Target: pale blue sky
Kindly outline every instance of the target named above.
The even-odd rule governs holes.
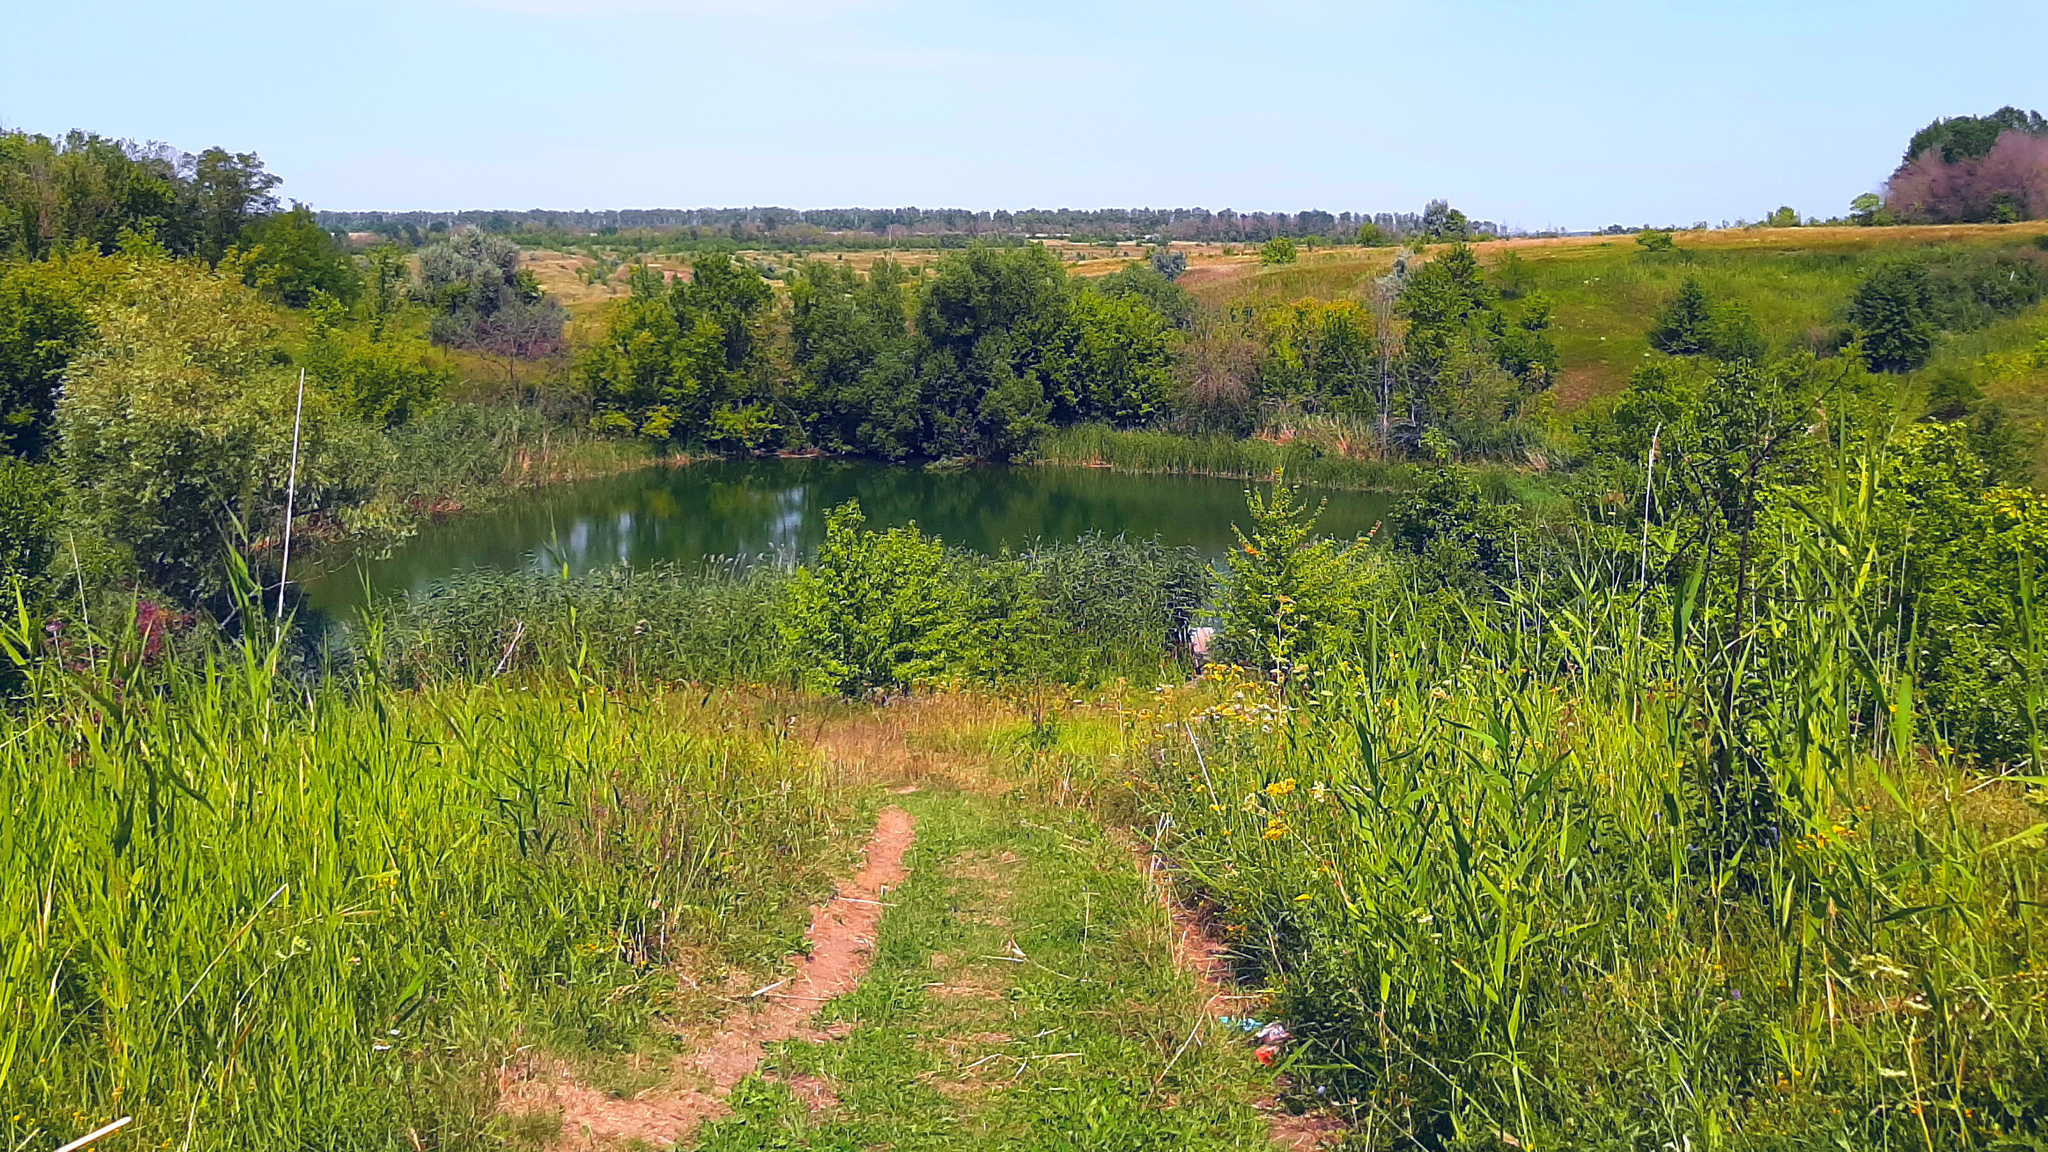
[[[1478,216],[1528,228],[1755,217],[1783,202],[1825,216],[1887,176],[1910,133],[1938,114],[1983,113],[2005,103],[2048,108],[2048,5],[2037,0],[1700,4],[1462,0],[1420,4],[1119,0],[987,4],[892,0],[335,0],[280,5],[243,0],[0,0],[0,124],[51,133],[76,125],[119,136],[258,151],[292,195],[325,208],[587,208],[721,205],[1046,207],[1199,206],[1245,210],[1413,210],[1438,195]]]

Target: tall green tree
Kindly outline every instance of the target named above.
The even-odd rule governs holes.
[[[43,459],[53,445],[55,408],[65,372],[94,333],[93,308],[108,296],[119,276],[119,264],[84,246],[78,250],[62,249],[43,262],[0,265],[0,452],[33,460]]]
[[[180,187],[181,198],[186,202],[194,231],[191,249],[211,261],[218,261],[242,236],[248,225],[279,210],[274,190],[283,179],[266,171],[259,156],[254,153],[231,153],[222,148],[212,146],[191,159],[189,176]]]
[[[630,298],[616,305],[604,339],[586,353],[579,370],[592,395],[599,425],[663,440],[728,441],[751,449],[762,445],[773,431],[775,398],[766,375],[767,336],[761,328],[770,315],[775,295],[756,270],[722,253],[699,257],[688,280],[670,280],[641,264],[629,272]]]
[[[361,280],[354,263],[330,233],[318,226],[310,209],[297,203],[292,210],[259,218],[245,228],[240,245],[245,280],[290,307],[305,308],[321,295],[346,303],[352,303],[361,289]]]
[[[1649,342],[1653,348],[1674,355],[1699,355],[1706,351],[1711,338],[1712,302],[1704,288],[1696,278],[1688,276],[1681,284],[1679,290],[1659,311],[1649,334]]]
[[[915,344],[908,323],[907,271],[892,260],[878,260],[864,277],[841,263],[810,262],[791,286],[790,328],[792,359],[797,378],[792,401],[799,409],[812,442],[834,450],[852,450],[898,459],[915,452],[918,444],[918,400],[915,371]]]
[[[1717,360],[1762,359],[1767,347],[1753,315],[1738,302],[1715,302],[1694,277],[1687,277],[1676,294],[1659,311],[1648,337],[1652,347],[1675,356],[1706,356]]]
[[[922,295],[917,311],[917,329],[924,346],[918,370],[924,409],[923,451],[932,455],[1007,458],[1027,450],[1050,424],[1051,405],[1046,396],[1046,360],[1071,322],[1072,294],[1062,263],[1040,245],[1014,249],[979,248],[947,257]]]
[[[109,255],[119,247],[124,231],[152,235],[175,251],[191,251],[199,232],[185,178],[172,151],[146,148],[76,130],[57,139],[13,130],[0,133],[0,255],[39,259],[71,244],[85,243]]]
[[[1139,426],[1165,416],[1169,404],[1171,331],[1165,318],[1144,299],[1135,295],[1112,296],[1086,289],[1075,295],[1070,323],[1048,370],[1053,402],[1052,418],[1057,422],[1102,421],[1122,427]]]

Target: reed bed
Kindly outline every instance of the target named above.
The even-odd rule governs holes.
[[[37,664],[0,741],[0,1101],[4,1148],[49,1149],[121,1116],[135,1117],[125,1147],[406,1149],[498,1146],[493,1070],[521,1044],[571,1052],[631,1048],[682,1001],[679,971],[782,956],[799,938],[807,907],[841,866],[858,814],[817,762],[742,710],[657,692],[619,700],[570,665],[553,676],[393,693],[372,666],[361,680],[307,689],[279,676],[276,649],[236,648],[184,667],[129,637]]]
[[[1148,818],[1191,897],[1213,911],[1249,977],[1274,989],[1273,1012],[1297,1033],[1293,1069],[1300,1094],[1348,1115],[1368,1148],[2035,1148],[2048,1130],[2048,881],[2037,727],[2030,762],[1989,777],[1954,760],[1917,711],[1887,565],[1873,544],[1869,492],[1852,469],[1813,495],[1808,517],[1778,523],[1780,565],[1742,612],[1633,582],[1633,557],[1579,558],[1504,588],[1497,603],[1452,606],[1398,570],[1386,573],[1355,648],[1266,675],[1213,666],[1202,691],[1170,691],[1136,717]],[[2032,667],[2037,716],[2044,655],[2038,643],[2014,657]],[[2040,637],[2042,615],[2024,586],[2018,604]]]
[[[1044,436],[1037,451],[1046,464],[1109,468],[1133,472],[1209,476],[1268,482],[1283,474],[1292,482],[1327,488],[1403,492],[1421,489],[1435,470],[1430,466],[1403,460],[1383,460],[1347,453],[1344,430],[1314,430],[1285,444],[1267,438],[1238,438],[1215,434],[1187,434],[1155,429],[1119,430],[1097,424],[1060,428]],[[1556,504],[1555,488],[1537,471],[1481,462],[1468,469],[1485,492],[1493,499],[1512,499],[1535,505]],[[1352,430],[1348,443],[1362,444],[1367,432]]]
[[[535,571],[462,573],[418,594],[393,598],[350,627],[341,654],[375,653],[387,675],[407,684],[486,678],[582,663],[602,667],[611,680],[786,685],[802,677],[788,646],[788,586],[793,572],[782,556],[716,558],[696,565],[615,566],[573,576]],[[1043,542],[1015,556],[997,558],[951,549],[947,560],[961,580],[1008,573],[1024,583],[1022,642],[1033,649],[1000,662],[1032,668],[1039,679],[1089,684],[1119,675],[1152,675],[1185,659],[1187,629],[1211,597],[1214,574],[1193,550],[1094,533],[1067,542]]]

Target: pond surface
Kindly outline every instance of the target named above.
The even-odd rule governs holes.
[[[1245,481],[1203,477],[1143,475],[1088,468],[990,467],[935,471],[851,460],[769,459],[659,467],[521,494],[486,514],[458,517],[430,526],[386,557],[347,565],[310,582],[306,590],[312,608],[347,611],[374,595],[421,590],[457,572],[482,568],[586,571],[603,566],[779,553],[807,557],[822,539],[828,510],[857,497],[872,529],[914,523],[953,544],[989,553],[1074,538],[1092,530],[1191,546],[1218,560],[1233,546],[1232,524],[1246,524]],[[1395,498],[1384,493],[1310,492],[1329,501],[1318,530],[1338,538],[1364,534],[1386,514]]]

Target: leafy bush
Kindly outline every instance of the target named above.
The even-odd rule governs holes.
[[[1678,356],[1704,355],[1717,360],[1761,359],[1766,351],[1765,340],[1752,314],[1738,302],[1714,302],[1695,278],[1687,277],[1671,300],[1660,310],[1648,336],[1651,347]]]
[[[1297,245],[1293,239],[1283,236],[1276,236],[1264,243],[1260,250],[1261,264],[1269,266],[1291,264],[1297,261],[1299,253]]]
[[[1868,364],[1879,371],[1905,372],[1924,363],[1931,351],[1937,331],[1931,316],[1931,297],[1925,265],[1913,260],[1893,260],[1883,263],[1861,282],[1852,299],[1848,315],[1862,342]]]
[[[11,595],[17,588],[34,599],[32,584],[42,578],[52,558],[62,494],[54,468],[0,455],[0,595]]]
[[[302,359],[311,380],[332,396],[340,410],[357,419],[382,427],[402,425],[433,402],[454,376],[452,370],[428,361],[425,345],[397,330],[340,326],[332,316],[316,316]]]
[[[1375,576],[1363,539],[1346,544],[1314,535],[1319,511],[1300,502],[1298,489],[1277,480],[1267,497],[1246,490],[1251,533],[1235,528],[1239,546],[1233,551],[1223,605],[1222,655],[1279,683],[1291,682],[1313,659],[1327,656],[1356,640],[1356,625],[1369,600]]]
[[[1018,671],[1027,657],[1025,646],[1043,633],[1043,609],[1021,564],[971,565],[949,555],[943,543],[910,526],[866,533],[857,503],[850,502],[830,512],[825,539],[813,564],[799,571],[789,584],[778,620],[793,678],[817,690],[847,695],[964,680],[995,680]]]
[[[247,282],[290,307],[303,308],[323,297],[347,303],[354,301],[362,286],[354,264],[331,235],[317,224],[311,211],[303,205],[295,205],[291,211],[267,216],[251,224],[243,235],[239,262]]]
[[[436,343],[483,353],[509,362],[547,355],[559,349],[567,314],[558,301],[542,292],[531,272],[520,268],[519,248],[509,240],[476,231],[420,250],[419,279],[414,295],[435,310],[430,333]]]
[[[1448,467],[1437,470],[1420,491],[1403,499],[1392,516],[1391,542],[1400,550],[1420,558],[1434,578],[1450,584],[1464,583],[1473,575],[1497,576],[1513,572],[1517,544],[1513,511],[1487,500],[1467,469]]]
[[[283,505],[292,453],[296,380],[275,353],[272,311],[236,277],[198,262],[136,252],[119,290],[119,306],[100,311],[95,341],[79,355],[68,374],[58,413],[65,471],[88,523],[130,552],[145,578],[163,590],[187,600],[224,587],[223,545],[242,529],[254,534],[275,523]],[[306,407],[298,476],[300,507],[309,510],[345,497],[348,463],[331,436],[324,407],[314,395]]]

